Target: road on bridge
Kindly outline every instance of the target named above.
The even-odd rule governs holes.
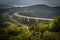
[[[22,18],[32,19],[41,20],[45,20],[52,21],[53,19],[44,18],[32,17],[20,15],[17,14],[19,13],[15,13],[14,15]]]

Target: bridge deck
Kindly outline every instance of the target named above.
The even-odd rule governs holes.
[[[33,17],[24,16],[22,15],[18,15],[18,13],[16,13],[13,15],[20,17],[30,19],[42,20],[46,20],[51,21],[54,19],[43,18]]]

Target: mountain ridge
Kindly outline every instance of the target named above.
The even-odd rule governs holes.
[[[47,5],[41,4],[43,5],[41,5],[37,4],[39,5],[34,5],[26,7],[14,7],[12,6],[11,8],[5,9],[8,13],[13,13],[18,12],[23,15],[32,16],[41,17],[45,18],[43,17],[53,18],[54,18],[54,17],[59,15],[60,17],[60,7],[59,6],[55,7],[51,7]],[[4,10],[3,8],[2,12]]]

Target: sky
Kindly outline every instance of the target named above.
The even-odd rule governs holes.
[[[0,0],[0,4],[4,4],[15,5],[22,5],[20,6],[25,5],[34,5],[39,4],[43,4],[51,6],[60,6],[60,0]]]

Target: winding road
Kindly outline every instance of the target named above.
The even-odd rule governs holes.
[[[18,17],[30,19],[41,20],[45,20],[52,21],[53,19],[44,18],[32,17],[20,15],[18,15],[18,13],[13,14]]]

